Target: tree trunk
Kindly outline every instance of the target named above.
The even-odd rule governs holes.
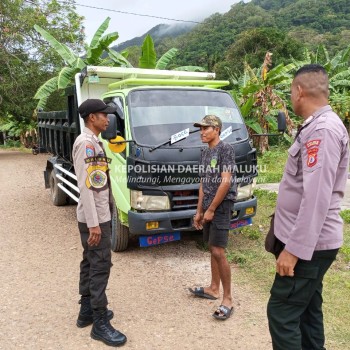
[[[254,136],[252,137],[253,141],[253,144],[254,146],[259,152],[264,153],[269,150],[268,137],[269,136]]]
[[[260,136],[259,139],[259,151],[263,154],[267,151],[269,150],[268,137],[269,136]]]

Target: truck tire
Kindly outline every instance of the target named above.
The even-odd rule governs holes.
[[[112,212],[112,222],[111,243],[111,247],[112,251],[117,252],[123,251],[127,249],[129,240],[129,230],[127,226],[122,225],[119,219],[117,207],[114,204]]]
[[[55,173],[53,169],[50,173],[49,182],[50,186],[50,190],[52,202],[55,206],[62,206],[66,204],[67,202],[67,196],[65,192],[61,190],[58,186],[58,183],[60,183],[59,179],[57,178]]]

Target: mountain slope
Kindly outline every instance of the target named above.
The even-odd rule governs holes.
[[[145,37],[149,34],[152,38],[155,43],[159,42],[165,38],[175,38],[179,36],[187,33],[192,30],[195,24],[176,24],[172,25],[164,24],[159,24],[151,29],[140,37],[136,37],[130,40],[124,42],[113,47],[116,51],[121,51],[129,47],[136,46],[141,46]]]

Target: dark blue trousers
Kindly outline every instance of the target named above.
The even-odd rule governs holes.
[[[293,277],[282,277],[276,273],[267,308],[267,312],[271,337],[274,350],[325,350],[324,346],[325,342],[322,307],[323,299],[322,300],[323,277],[335,259],[339,249],[334,250],[320,251],[315,252],[311,261],[307,261],[299,259],[295,267]]]
[[[78,223],[83,249],[83,258],[80,264],[80,270],[79,293],[83,296],[90,296],[90,300],[92,309],[98,309],[107,307],[108,302],[107,297],[105,292],[108,282],[110,271],[112,265],[111,260],[111,223],[109,220],[108,222],[100,224],[101,232],[102,230],[101,239],[99,245],[91,247],[87,242],[89,235],[89,229],[85,223]]]

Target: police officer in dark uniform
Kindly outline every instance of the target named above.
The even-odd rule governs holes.
[[[100,340],[111,346],[119,346],[125,343],[127,339],[125,335],[113,328],[109,321],[113,318],[113,312],[107,309],[107,297],[105,292],[110,274],[111,262],[111,212],[110,208],[111,196],[108,174],[108,164],[110,160],[106,157],[102,142],[98,138],[99,134],[106,129],[109,123],[108,113],[114,113],[116,109],[97,99],[88,99],[79,106],[78,110],[85,123],[85,128],[75,141],[72,152],[75,171],[80,192],[80,196],[77,208],[77,217],[83,250],[83,258],[80,265],[80,273],[79,292],[82,296],[80,301],[81,307],[77,322],[77,327],[84,327],[94,323],[90,334],[93,339]]]

